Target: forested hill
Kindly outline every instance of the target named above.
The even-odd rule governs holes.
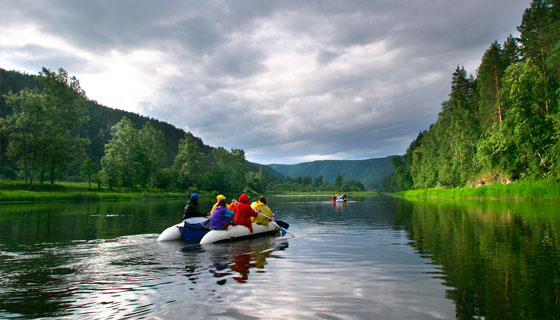
[[[168,157],[165,165],[169,166],[172,162],[178,150],[179,141],[184,137],[185,131],[177,128],[170,124],[134,113],[107,107],[99,104],[95,101],[88,100],[88,113],[89,119],[87,123],[79,128],[79,132],[80,136],[89,138],[90,143],[86,148],[86,153],[95,163],[99,163],[104,151],[104,147],[111,137],[111,128],[125,116],[133,122],[137,128],[141,128],[146,122],[150,121],[158,129],[162,131],[165,137],[165,150]],[[0,94],[4,95],[11,91],[18,92],[25,88],[40,88],[40,84],[35,78],[35,76],[14,71],[7,71],[0,68]],[[5,118],[11,111],[6,108],[4,98],[0,98],[0,116]],[[211,151],[211,147],[204,145],[201,139],[196,138],[200,148],[204,153],[209,154]],[[3,155],[6,145],[0,145]],[[6,142],[6,139],[2,139],[2,143]]]
[[[165,148],[167,155],[166,167],[170,166],[178,152],[179,141],[184,138],[186,132],[171,125],[153,118],[146,117],[138,114],[117,109],[110,108],[99,104],[96,101],[88,100],[88,121],[78,129],[78,134],[82,137],[88,138],[90,142],[86,147],[86,153],[98,166],[103,155],[105,146],[111,138],[111,128],[116,124],[124,117],[130,119],[137,129],[142,128],[145,123],[149,121],[164,134]],[[0,68],[0,113],[0,117],[4,118],[12,112],[6,106],[4,95],[10,92],[18,92],[26,88],[37,88],[41,89],[41,84],[37,81],[35,76],[15,71],[8,71]],[[254,163],[247,162],[247,166],[250,171],[257,172],[261,166],[271,178],[283,178],[283,176],[269,167]],[[193,137],[202,153],[206,154],[207,156],[211,155],[213,147],[204,144],[200,138]],[[7,142],[7,138],[1,135],[0,140],[0,159],[6,159],[5,155]],[[4,134],[0,130],[0,135]],[[1,166],[6,163],[0,163]]]
[[[287,176],[292,177],[308,176],[312,178],[322,176],[325,182],[333,182],[338,174],[342,175],[345,181],[354,179],[360,181],[369,189],[377,189],[380,185],[384,177],[385,177],[393,172],[393,165],[391,161],[391,157],[384,158],[380,158],[361,160],[325,160],[301,163],[293,165],[272,164],[268,165],[275,170]]]

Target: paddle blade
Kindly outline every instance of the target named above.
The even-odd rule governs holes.
[[[275,220],[276,223],[281,227],[285,229],[288,229],[289,228],[289,224],[279,220]]]

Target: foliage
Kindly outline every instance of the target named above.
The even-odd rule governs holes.
[[[77,79],[68,75],[64,69],[59,69],[58,74],[44,68],[37,78],[43,90],[26,88],[16,93],[10,92],[5,96],[7,108],[11,111],[0,125],[3,134],[6,133],[9,140],[7,147],[7,154],[24,172],[25,181],[31,186],[35,177],[39,177],[42,183],[48,175],[51,183],[65,176],[71,164],[80,158],[84,151],[84,147],[89,141],[78,136],[75,131],[78,126],[87,121],[86,110],[86,98],[85,93],[81,88]]]
[[[189,132],[184,136],[179,145],[179,150],[177,155],[174,160],[173,167],[174,172],[179,179],[181,185],[184,186],[186,191],[189,191],[189,187],[200,187],[206,183],[208,172],[208,168],[207,161],[204,155],[200,150],[199,146],[193,135]]]
[[[490,199],[513,199],[536,200],[556,200],[560,199],[560,184],[554,181],[546,180],[540,180],[536,181],[528,180],[522,180],[507,184],[500,184],[484,185],[477,187],[447,188],[418,189],[414,190],[401,191],[396,193],[408,197],[434,197],[460,199],[487,198]]]
[[[318,177],[323,177],[320,179],[331,183],[335,181],[336,176],[339,174],[346,178],[351,180],[355,179],[360,181],[365,185],[367,189],[376,189],[381,185],[382,179],[393,171],[393,166],[391,161],[391,157],[361,160],[325,160],[308,162],[292,165],[271,164],[268,166],[284,175],[292,178],[308,176],[314,179]]]
[[[113,137],[105,147],[105,153],[101,161],[102,165],[101,175],[110,188],[117,186],[133,187],[139,184],[142,186],[153,186],[161,164],[165,157],[162,144],[163,138],[163,134],[149,123],[145,123],[143,130],[137,130],[132,122],[127,118],[123,116],[122,120],[113,127]]]
[[[327,192],[331,193],[357,191],[365,191],[366,189],[363,183],[356,179],[346,180],[340,175],[335,183],[323,182],[322,176],[320,176],[315,179],[311,179],[311,177],[307,176],[293,178],[288,176],[283,180],[276,180],[268,184],[268,190],[275,193],[298,192]]]
[[[498,182],[508,182],[526,177],[537,179],[560,179],[560,131],[560,105],[560,4],[557,0],[534,0],[524,14],[519,28],[520,39],[509,37],[501,47],[495,40],[484,54],[475,79],[466,75],[463,68],[457,68],[453,74],[450,98],[442,104],[442,109],[436,122],[413,142],[407,151],[404,163],[396,163],[395,173],[384,180],[383,189],[387,191],[441,187],[471,186]],[[412,180],[411,184],[403,183]]]

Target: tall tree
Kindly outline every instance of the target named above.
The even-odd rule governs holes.
[[[139,149],[137,162],[141,163],[141,169],[140,178],[142,184],[152,186],[156,185],[156,179],[159,173],[160,167],[166,159],[167,155],[164,149],[164,136],[161,130],[156,129],[151,122],[147,122],[139,133],[139,144],[138,142]]]
[[[114,186],[135,186],[138,180],[138,169],[140,165],[138,157],[136,152],[139,150],[138,131],[127,117],[123,117],[112,129],[112,138],[105,146],[105,152],[101,160],[102,170],[101,172],[105,182],[112,188]]]
[[[44,165],[43,169],[49,173],[50,177],[50,182],[53,183],[58,175],[64,175],[68,169],[70,163],[78,159],[84,153],[84,147],[90,140],[78,136],[74,131],[77,127],[87,121],[87,106],[85,93],[76,77],[70,77],[64,69],[60,68],[57,73],[50,71],[49,69],[43,68],[39,75],[38,80],[43,87],[43,91],[46,96],[47,121],[46,125],[49,129],[48,141],[44,156]]]
[[[560,17],[560,2],[557,0],[533,0],[529,8],[526,9],[522,18],[522,22],[518,29],[520,33],[521,53],[525,59],[531,59],[541,72],[545,85],[545,105],[547,114],[552,106],[554,91],[552,87],[557,86],[558,76],[558,72],[560,69],[560,65],[556,64],[554,57],[558,55],[557,50],[560,50],[558,43],[560,42],[560,24],[558,20]]]
[[[479,119],[481,119],[481,124],[483,128],[489,128],[496,119],[500,122],[503,120],[502,105],[499,99],[498,93],[501,87],[501,82],[503,75],[506,66],[502,57],[502,47],[495,41],[486,51],[483,56],[481,64],[478,69],[477,80],[477,89],[480,99],[478,100],[479,104]]]
[[[341,189],[344,180],[342,175],[341,174],[337,174],[336,179],[335,177],[334,184],[335,188],[339,189],[340,187]]]
[[[46,102],[47,97],[37,89],[32,90],[28,89],[24,89],[18,93],[9,93],[6,97],[7,106],[11,108],[13,113],[1,121],[2,129],[8,132],[9,142],[7,150],[10,157],[16,160],[17,165],[23,170],[25,182],[30,188],[33,183],[33,179],[39,170],[41,160],[44,156],[44,151],[47,147],[45,143],[48,135]]]
[[[191,187],[201,188],[200,187],[204,186],[206,178],[208,172],[208,168],[204,154],[201,152],[197,142],[192,133],[188,132],[180,142],[178,153],[174,160],[173,167],[174,171],[178,173],[181,183],[188,192]]]

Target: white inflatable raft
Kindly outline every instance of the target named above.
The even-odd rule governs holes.
[[[184,221],[179,223],[166,229],[158,236],[157,241],[164,241],[181,240],[181,233],[179,227],[181,227],[184,225]]]
[[[253,231],[251,234],[250,230],[245,226],[238,225],[234,226],[230,226],[227,230],[211,230],[200,240],[200,244],[206,244],[218,242],[223,241],[228,241],[257,236],[269,234],[273,234],[279,231],[281,229],[276,222],[270,221],[268,227],[258,224],[252,222]]]

